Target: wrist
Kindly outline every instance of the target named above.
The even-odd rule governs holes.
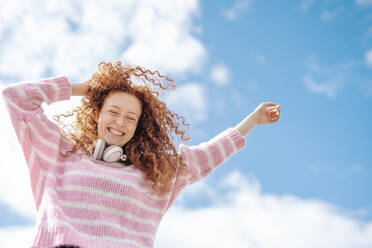
[[[242,121],[236,126],[236,128],[241,134],[243,136],[247,135],[254,127],[258,124],[256,114],[257,113],[253,112],[249,115]]]
[[[83,82],[85,83],[73,83],[72,86],[72,96],[85,96],[87,94],[88,90],[89,87],[87,83]]]

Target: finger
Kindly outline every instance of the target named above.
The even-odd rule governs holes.
[[[278,120],[279,118],[279,116],[275,116],[271,119],[274,120]]]
[[[276,104],[271,102],[267,102],[263,104],[265,105],[263,106],[274,106],[278,104]]]
[[[279,106],[279,104],[272,102],[265,102],[264,105],[269,106],[275,106],[273,105],[278,106]]]
[[[272,107],[266,107],[266,110],[271,111],[275,109],[277,107],[274,106]]]
[[[279,117],[280,115],[281,114],[277,112],[279,111],[274,111],[270,113],[270,117],[274,118],[275,117]]]
[[[271,113],[276,113],[281,111],[277,108],[271,108],[266,110]]]
[[[273,109],[280,108],[280,105],[274,104],[270,104],[265,106],[269,106],[265,108],[269,109]]]

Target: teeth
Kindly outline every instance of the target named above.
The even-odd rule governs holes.
[[[122,133],[117,131],[111,128],[109,128],[109,131],[113,133],[114,134],[122,136],[124,134]]]

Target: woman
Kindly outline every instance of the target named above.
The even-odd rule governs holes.
[[[83,83],[70,83],[65,76],[41,79],[7,86],[3,91],[3,97],[8,108],[13,125],[27,162],[37,211],[37,233],[32,247],[80,247],[84,248],[109,247],[152,247],[157,229],[162,218],[183,188],[205,177],[232,155],[245,146],[246,141],[244,136],[258,124],[267,124],[277,122],[280,116],[280,106],[273,103],[262,103],[246,118],[235,127],[227,129],[212,139],[197,146],[180,145],[177,152],[174,143],[174,135],[179,135],[183,141],[188,139],[180,126],[185,125],[184,118],[170,111],[163,102],[158,99],[159,92],[154,89],[164,90],[170,86],[174,87],[173,81],[162,75],[142,68],[123,65],[119,62],[107,63],[102,62],[89,80]],[[72,113],[59,115],[55,120],[61,124],[60,128],[46,117],[41,106],[42,101],[48,104],[58,101],[70,99],[71,95],[83,96],[82,105],[74,109]],[[75,115],[76,121],[70,126],[64,126],[60,118]],[[111,161],[112,150],[124,153]]]

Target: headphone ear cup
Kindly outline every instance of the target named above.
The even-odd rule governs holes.
[[[98,139],[96,143],[95,150],[94,148],[93,158],[97,160],[100,160],[104,151],[105,145],[105,141],[101,139]]]
[[[103,154],[103,160],[107,162],[116,162],[122,157],[123,153],[123,152],[122,148],[116,145],[112,145],[105,149],[105,150]]]

